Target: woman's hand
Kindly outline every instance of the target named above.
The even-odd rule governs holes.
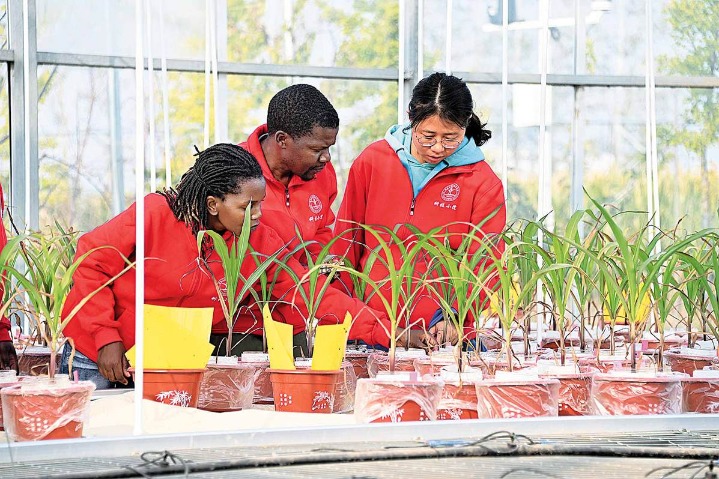
[[[447,345],[456,345],[459,339],[457,328],[446,320],[441,320],[431,327],[428,332],[433,338],[435,343],[440,347]]]
[[[127,386],[130,375],[128,370],[129,364],[125,356],[125,349],[122,342],[114,342],[106,345],[99,349],[98,354],[98,359],[97,363],[100,373],[111,382],[118,382]]]

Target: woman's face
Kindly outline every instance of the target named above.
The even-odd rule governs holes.
[[[241,233],[244,220],[246,207],[251,204],[251,220],[252,232],[258,226],[262,215],[261,206],[266,195],[265,182],[264,178],[256,178],[240,183],[240,193],[226,194],[223,200],[213,196],[208,196],[207,205],[210,216],[209,225],[211,229],[221,234],[229,230],[238,237]]]
[[[412,129],[412,154],[419,162],[424,163],[437,164],[455,151],[464,138],[465,133],[465,129],[454,123],[443,120],[438,115],[434,115],[425,119]]]

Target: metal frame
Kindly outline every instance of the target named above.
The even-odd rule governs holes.
[[[561,435],[571,436],[591,434],[631,433],[670,431],[694,431],[719,430],[719,414],[706,415],[618,416],[603,417],[599,416],[548,418],[420,422],[342,426],[290,428],[236,432],[219,432],[107,438],[86,438],[77,440],[47,441],[36,443],[9,443],[8,447],[0,448],[0,463],[61,459],[76,457],[100,457],[132,455],[147,451],[248,446],[256,447],[301,444],[336,443],[340,437],[342,442],[355,442],[400,441],[423,442],[429,440],[442,440],[476,438],[498,431],[508,431],[533,437]]]

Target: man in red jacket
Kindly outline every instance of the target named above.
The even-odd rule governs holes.
[[[263,206],[263,220],[279,234],[282,239],[292,247],[298,243],[297,231],[303,241],[314,241],[308,248],[308,253],[315,257],[321,249],[333,236],[332,226],[336,218],[331,207],[337,195],[337,178],[331,162],[330,148],[335,144],[339,126],[339,117],[334,107],[320,91],[308,84],[296,84],[279,91],[270,101],[268,108],[267,123],[258,127],[241,146],[258,158],[266,182],[267,196]],[[305,253],[301,250],[296,257],[302,264],[307,264]]]
[[[3,315],[0,319],[0,369],[14,369],[19,372],[18,367],[17,355],[14,346],[10,333],[11,329],[11,324],[8,318]],[[0,251],[7,243],[7,235],[4,227],[0,227]],[[0,221],[5,209],[2,186],[0,184]],[[4,281],[0,281],[0,299],[4,294]]]

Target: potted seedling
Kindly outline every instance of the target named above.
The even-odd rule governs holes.
[[[527,283],[520,285],[513,279],[519,274],[518,269],[520,264],[518,260],[524,253],[526,243],[519,240],[507,243],[505,250],[499,256],[491,255],[491,270],[494,277],[490,279],[488,294],[494,293],[498,301],[497,312],[504,336],[503,351],[507,356],[508,372],[496,371],[494,379],[482,381],[476,385],[478,400],[478,417],[493,418],[552,416],[558,415],[558,398],[559,382],[555,379],[543,379],[534,374],[524,374],[520,371],[514,374],[514,363],[511,343],[512,333],[519,308],[536,289],[531,285],[536,284],[546,272],[565,267],[562,265],[546,265],[538,271],[534,272]]]
[[[422,233],[411,225],[398,225],[397,228],[409,228],[414,240],[406,243],[397,235],[397,229],[382,226],[356,225],[375,246],[370,250],[368,260],[364,267],[364,271],[370,271],[377,260],[388,274],[381,280],[375,280],[368,274],[343,264],[335,265],[336,270],[353,276],[364,284],[364,301],[375,295],[383,307],[389,321],[389,335],[388,373],[358,380],[355,401],[355,417],[361,422],[397,422],[411,420],[436,420],[436,410],[442,389],[442,382],[426,379],[417,379],[413,369],[409,372],[396,372],[397,338],[403,335],[408,345],[411,325],[410,320],[413,302],[424,290],[422,281],[415,272],[418,262],[424,261],[425,247],[432,233]],[[368,367],[372,370],[372,355],[368,361]]]
[[[250,245],[252,203],[246,207],[242,229],[239,236],[233,235],[229,242],[221,235],[213,231],[199,231],[197,235],[198,252],[204,267],[214,283],[228,331],[225,343],[225,357],[216,356],[210,360],[201,381],[198,408],[220,412],[239,410],[250,407],[253,401],[257,368],[253,365],[239,361],[237,357],[232,355],[234,324],[240,307],[245,301],[252,300],[258,303],[266,301],[266,297],[260,298],[254,287],[257,282],[262,286],[261,291],[267,292],[267,270],[273,267],[281,250],[261,261]],[[222,266],[224,278],[218,278],[208,261],[202,254],[208,240],[212,244]]]
[[[435,366],[441,367],[437,375],[445,382],[438,410],[438,419],[477,419],[477,397],[475,384],[483,378],[481,369],[470,367],[462,351],[465,328],[474,317],[477,322],[487,303],[486,284],[492,275],[491,268],[487,266],[488,251],[501,248],[499,237],[486,237],[481,230],[481,225],[466,224],[469,233],[464,236],[457,249],[452,247],[448,238],[435,234],[431,235],[425,247],[432,264],[425,279],[428,289],[439,302],[447,326],[455,329],[458,340],[454,347],[453,364],[446,365],[447,361],[438,361],[435,365],[430,358],[430,370]]]
[[[95,386],[91,381],[71,381],[69,377],[56,374],[57,353],[67,340],[62,334],[65,327],[85,304],[96,294],[132,268],[134,264],[113,247],[103,246],[92,249],[73,260],[76,232],[66,231],[58,226],[47,234],[35,233],[26,236],[21,240],[20,256],[26,267],[24,273],[12,266],[6,266],[7,277],[21,290],[29,306],[28,310],[35,321],[50,351],[49,373],[47,378],[28,381],[1,391],[6,429],[10,438],[18,441],[80,437],[90,398]],[[115,249],[126,265],[122,270],[86,296],[63,318],[61,314],[63,305],[72,284],[72,275],[84,260],[92,253],[103,248]]]
[[[712,335],[719,343],[719,287],[717,279],[719,275],[719,233],[715,232],[702,239],[702,252],[696,260],[690,256],[683,259],[692,265],[696,270],[700,285],[700,296],[699,301],[701,312]],[[714,368],[706,367],[702,369],[695,369],[692,373],[694,377],[686,379],[683,383],[683,397],[684,411],[688,412],[709,413],[719,413],[719,371]],[[715,362],[717,351],[712,351],[713,359]]]
[[[654,234],[647,240],[649,225],[643,226],[635,235],[628,237],[610,212],[598,202],[590,197],[611,232],[617,250],[608,257],[595,258],[608,291],[619,297],[629,325],[629,349],[631,370],[622,374],[600,374],[595,376],[592,388],[592,395],[595,412],[602,415],[679,413],[681,408],[681,389],[680,378],[673,375],[637,374],[636,342],[639,338],[640,326],[646,322],[644,315],[646,298],[653,283],[676,254],[708,232],[700,231],[668,244],[662,251],[658,242],[665,236],[661,233]]]

